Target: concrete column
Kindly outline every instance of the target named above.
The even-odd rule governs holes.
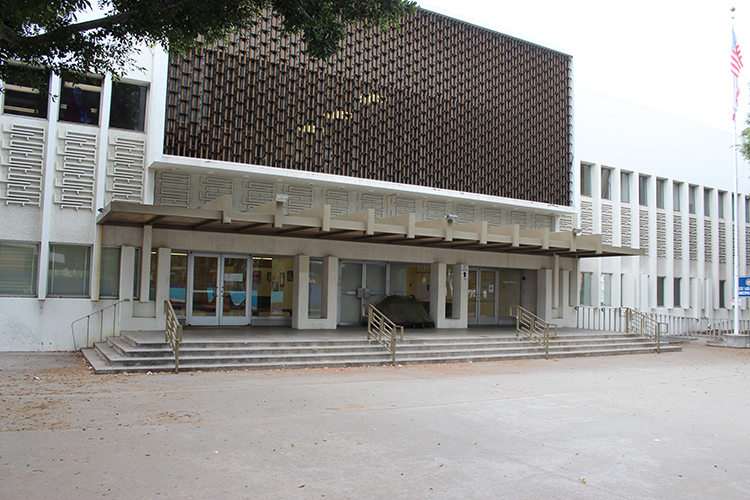
[[[649,307],[649,298],[650,284],[649,275],[642,274],[640,275],[639,294],[639,308],[641,312],[650,312]]]
[[[141,259],[140,268],[141,272],[140,277],[140,285],[139,302],[148,302],[149,300],[150,271],[152,236],[152,225],[147,225],[143,227],[141,254]]]
[[[124,325],[132,316],[133,301],[132,303],[133,291],[134,271],[135,247],[131,246],[121,246],[119,277],[120,276],[118,296],[120,300],[129,300],[120,304],[121,312],[121,319]]]
[[[298,255],[294,257],[293,307],[292,322],[292,329],[304,329],[309,317],[309,268],[310,260],[309,256],[303,255]]]
[[[537,312],[536,314],[544,320],[549,322],[552,318],[553,273],[553,269],[539,269],[537,272]]]
[[[55,97],[55,91],[50,91],[48,98],[48,121],[45,139],[44,162],[44,179],[42,196],[41,200],[42,206],[41,236],[39,249],[38,282],[38,300],[42,301],[46,299],[47,291],[49,264],[51,212],[53,207],[55,170],[58,140],[57,135],[57,125],[59,114],[59,103]],[[61,81],[57,74],[52,73],[50,80],[50,89],[60,89]]]
[[[436,327],[445,319],[445,303],[447,294],[446,285],[446,281],[447,267],[445,263],[432,263],[430,273],[430,315],[435,323]]]

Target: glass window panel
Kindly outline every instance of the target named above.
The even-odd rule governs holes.
[[[188,257],[187,253],[181,252],[172,252],[170,258],[170,292],[169,299],[177,316],[182,317],[186,317],[187,272],[188,264]]]
[[[46,70],[8,66],[9,75],[4,83],[4,98],[3,113],[33,117],[46,118],[48,109],[48,89],[50,73]],[[38,89],[40,86],[45,89],[41,93]]]
[[[253,284],[251,304],[253,316],[272,317],[291,317],[293,301],[293,258],[283,257],[253,257]]]
[[[157,264],[158,265],[157,255],[156,251],[152,251],[150,258],[150,265],[149,288],[149,301],[155,300],[156,283],[158,274]]]
[[[725,216],[725,211],[724,207],[726,200],[726,193],[724,192],[719,192],[718,195],[718,217],[723,219]]]
[[[665,307],[665,277],[657,277],[657,307]]]
[[[454,292],[453,281],[453,266],[448,265],[446,269],[446,287],[445,310],[445,318],[453,318],[453,296]]]
[[[592,191],[591,188],[591,166],[587,164],[581,163],[581,195],[587,196],[591,196]]]
[[[681,278],[677,277],[674,280],[674,308],[681,308]]]
[[[611,301],[612,294],[612,290],[611,286],[612,280],[612,274],[608,273],[603,273],[600,278],[601,283],[600,284],[601,287],[600,292],[600,301],[603,306],[612,306],[612,299]]]
[[[119,294],[120,258],[120,247],[102,247],[99,283],[99,296],[102,298],[117,298]]]
[[[309,264],[308,306],[308,318],[318,319],[322,317],[323,271],[323,264],[322,259],[310,259]]]
[[[648,176],[639,176],[639,204],[642,206],[648,206]]]
[[[90,283],[90,247],[67,245],[50,245],[48,287],[47,296],[88,296]]]
[[[38,244],[3,242],[0,245],[0,294],[35,296],[37,292],[37,286]]]
[[[92,78],[88,78],[76,83],[63,81],[60,103],[60,113],[59,120],[63,121],[86,124],[98,125],[101,90],[101,79]]]
[[[656,183],[656,204],[657,208],[664,209],[665,207],[665,191],[666,181],[662,179],[657,179]]]
[[[621,202],[626,203],[630,203],[631,199],[630,198],[630,173],[626,172],[621,172]]]
[[[140,270],[140,248],[135,248],[134,264],[133,283],[133,298],[138,300],[139,296],[139,292],[140,284],[139,286]]]
[[[704,188],[704,216],[709,216],[711,215],[710,204],[711,199],[710,194],[711,194],[710,189],[706,188]]]
[[[580,305],[593,305],[592,296],[592,272],[582,272],[580,275]]]
[[[142,85],[129,84],[125,83],[114,83],[112,90],[112,99],[110,115],[110,127],[139,131],[144,131],[145,122],[147,87]]]
[[[689,186],[689,213],[692,214],[696,214],[696,205],[697,191],[697,187],[695,186]]]
[[[681,197],[682,183],[673,183],[673,211],[681,211]]]
[[[611,199],[611,179],[612,169],[606,168],[602,168],[601,173],[601,198],[607,200]]]

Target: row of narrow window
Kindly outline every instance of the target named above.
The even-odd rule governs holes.
[[[667,277],[659,276],[656,283],[656,302],[657,307],[667,307],[682,308],[682,278],[678,277],[673,277],[673,303],[669,306],[666,303],[666,297]],[[594,306],[595,292],[592,272],[581,272],[579,277],[580,281],[580,305]],[[604,306],[613,306],[612,295],[612,273],[601,273],[600,278],[598,303]],[[726,298],[727,296],[726,292],[727,280],[719,280],[719,308],[727,308]]]
[[[592,196],[592,164],[581,163],[580,172],[580,192],[582,196]],[[612,183],[611,179],[614,172],[612,168],[602,167],[600,180],[601,188],[601,199],[612,200]],[[621,190],[620,199],[621,203],[631,203],[631,173],[622,171],[620,175],[620,184]],[[639,175],[638,184],[638,201],[640,206],[649,206],[648,191],[650,176]],[[666,199],[667,179],[656,179],[656,208],[665,209]],[[682,182],[673,182],[673,194],[672,201],[674,211],[682,211]],[[688,191],[688,212],[696,215],[697,208],[698,186],[690,185]],[[703,210],[705,216],[711,216],[711,201],[712,189],[704,188],[703,193],[704,197]],[[718,218],[725,218],[725,212],[726,192],[718,191]],[[750,200],[745,199],[745,210],[746,220],[750,221]]]
[[[11,66],[11,72],[4,84],[4,98],[3,113],[44,119],[48,118],[49,94],[54,91],[49,88],[50,72],[46,70],[21,68],[16,66]],[[102,78],[91,77],[79,82],[62,81],[61,87],[55,97],[59,104],[59,121],[78,123],[99,126],[100,122]],[[120,82],[114,82],[112,88],[109,127],[138,131],[144,131],[146,110],[147,86]],[[47,89],[44,93],[39,91],[40,86]]]

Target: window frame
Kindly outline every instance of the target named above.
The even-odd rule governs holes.
[[[656,209],[665,209],[666,203],[666,179],[656,178]]]
[[[601,174],[600,189],[601,199],[612,200],[612,176],[614,172],[614,169],[607,167],[601,167]]]
[[[91,245],[82,245],[62,243],[49,243],[48,269],[47,292],[47,298],[91,298],[91,280],[92,276],[91,261],[91,254],[92,249]],[[80,270],[84,275],[80,278],[84,288],[82,294],[74,293],[67,293],[59,292],[54,290],[55,280],[54,257],[58,253],[54,250],[59,247],[85,249],[85,264],[84,268]]]
[[[2,115],[21,116],[27,118],[37,118],[46,120],[49,115],[49,88],[51,77],[51,72],[47,68],[32,67],[24,69],[21,65],[15,64],[12,60],[3,62],[10,67],[18,68],[19,74],[19,78],[12,81],[8,80],[2,82],[2,90],[4,94],[2,110],[0,111]],[[42,77],[46,76],[46,90],[43,92],[35,87],[35,83],[24,77],[22,71],[35,72],[40,73]],[[34,108],[18,108],[18,106],[10,105],[11,110],[8,112],[8,100],[9,94],[14,100],[17,96],[22,99],[25,97],[30,101],[36,101]],[[33,112],[24,112],[20,109],[27,109]],[[39,78],[42,83],[44,78]]]
[[[612,283],[613,273],[601,273],[600,278],[600,302],[602,306],[612,307]]]
[[[580,274],[580,289],[579,304],[586,306],[593,306],[593,272],[585,272],[581,271]]]
[[[103,83],[103,77],[99,76],[91,76],[85,78],[80,82],[75,82],[62,79],[60,84],[59,109],[58,122],[73,123],[80,125],[88,125],[96,127],[100,127]],[[68,117],[69,112],[68,107],[74,96],[75,88],[80,88],[82,91],[82,97],[89,106],[91,113],[91,122],[81,122],[72,119],[72,112],[70,112],[71,117]],[[94,94],[98,96],[95,103],[93,98]]]
[[[657,276],[656,289],[656,307],[665,307],[666,300],[665,297],[665,291],[666,276]]]
[[[648,207],[648,192],[649,176],[643,175],[639,175],[639,205],[641,206]]]
[[[592,197],[592,170],[593,165],[585,162],[580,162],[580,192],[581,196]]]
[[[631,172],[621,171],[620,176],[620,183],[621,181],[620,191],[621,203],[631,203]]]
[[[29,278],[28,282],[31,288],[30,293],[19,293],[15,291],[6,291],[2,290],[3,283],[9,283],[9,280],[0,280],[0,296],[7,297],[37,297],[39,288],[39,264],[40,244],[36,242],[18,241],[9,241],[0,241],[0,256],[2,256],[3,246],[26,247],[32,249],[32,254],[29,260],[31,267],[29,270]],[[6,271],[0,268],[0,275]],[[25,273],[25,270],[20,271]],[[12,272],[14,270],[7,270]],[[1,259],[0,264],[2,264]]]
[[[711,209],[710,205],[711,201],[711,188],[704,188],[703,190],[704,216],[709,218],[711,215]]]
[[[688,212],[693,215],[697,215],[697,186],[693,185],[689,185],[688,192],[689,190],[688,203]]]
[[[135,83],[127,81],[121,81],[119,82],[113,82],[110,97],[110,110],[109,127],[118,130],[127,130],[139,132],[144,132],[146,127],[147,119],[149,92],[149,88],[148,84],[142,83]],[[120,114],[115,111],[117,107],[125,104],[119,100],[124,97],[119,94],[119,89],[126,87],[124,86],[136,87],[140,89],[138,107],[138,118],[134,120],[135,126],[121,126],[126,121],[131,121],[122,118]]]
[[[99,272],[99,298],[104,299],[119,299],[120,279],[120,271],[122,259],[122,251],[121,247],[113,246],[102,246],[101,248]],[[113,250],[117,250],[117,265],[115,270],[105,269],[105,251],[108,253]],[[113,294],[107,290],[103,293],[104,273],[109,272],[116,278],[113,280],[115,293]]]

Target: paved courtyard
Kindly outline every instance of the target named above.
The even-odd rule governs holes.
[[[176,498],[299,499],[407,498],[412,499],[707,499],[747,499],[750,495],[750,351],[712,348],[696,342],[685,345],[682,353],[493,363],[289,371],[94,376],[75,354],[0,354],[0,499]]]

